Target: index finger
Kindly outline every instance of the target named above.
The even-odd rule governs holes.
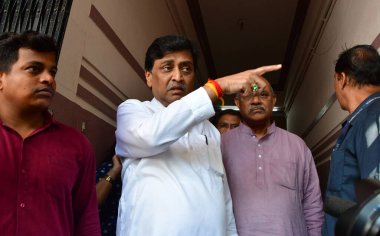
[[[262,75],[268,72],[275,71],[276,71],[282,68],[282,65],[280,64],[275,65],[263,66],[252,70],[252,73],[256,74],[261,76]]]

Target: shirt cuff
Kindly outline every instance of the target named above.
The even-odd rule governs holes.
[[[213,105],[209,96],[205,89],[202,87],[190,93],[186,96],[182,98],[188,105],[189,107],[193,112],[195,116],[196,121],[200,122],[204,120],[208,119],[215,115],[215,113]]]

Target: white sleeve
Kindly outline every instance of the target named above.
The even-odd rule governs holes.
[[[203,88],[199,88],[181,99],[174,102],[157,112],[153,112],[143,103],[137,100],[128,100],[120,105],[117,111],[116,150],[116,154],[123,157],[136,158],[142,158],[147,157],[161,153],[167,150],[169,146],[183,136],[193,126],[215,115],[212,103],[207,93]]]

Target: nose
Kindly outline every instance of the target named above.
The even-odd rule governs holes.
[[[53,75],[48,71],[45,71],[41,74],[40,79],[41,83],[48,84],[50,85],[54,83],[55,81],[55,76]]]
[[[257,92],[255,95],[255,92],[252,96],[251,100],[252,104],[261,104],[261,100],[259,95]]]
[[[174,70],[173,68],[172,79],[175,81],[182,81],[183,79],[182,74],[180,68],[175,68]]]

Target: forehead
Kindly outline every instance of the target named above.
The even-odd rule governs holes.
[[[18,52],[18,61],[16,62],[24,63],[28,63],[39,62],[44,64],[48,64],[49,66],[53,66],[57,65],[55,52],[41,52],[26,48],[20,48]]]
[[[265,81],[266,85],[264,89],[262,90],[264,91],[271,92],[272,90],[271,85],[266,79]]]
[[[228,121],[232,120],[233,121],[240,121],[240,119],[237,115],[229,114],[225,114],[221,116],[219,120],[219,122],[223,122],[228,120]]]
[[[182,51],[178,51],[170,52],[166,53],[163,58],[155,60],[154,64],[158,64],[168,62],[177,62],[179,63],[184,62],[193,63],[193,58],[191,52],[188,50],[180,50]]]

